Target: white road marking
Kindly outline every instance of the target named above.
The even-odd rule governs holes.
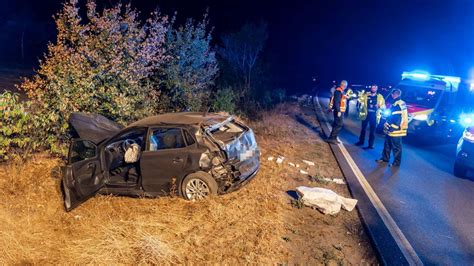
[[[385,207],[373,189],[370,185],[365,177],[349,153],[342,142],[337,144],[350,167],[371,202],[387,227],[392,236],[395,240],[398,246],[409,263],[411,265],[424,265],[420,259],[415,251]],[[315,97],[316,99],[316,103],[322,114],[324,118],[325,122],[324,122],[331,131],[332,129],[331,125],[327,121],[326,114],[322,110],[321,106],[319,102],[319,97]]]

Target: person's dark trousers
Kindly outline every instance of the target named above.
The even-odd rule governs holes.
[[[367,117],[366,119],[362,121],[362,126],[360,135],[359,140],[360,143],[364,143],[365,139],[367,126],[369,125],[369,140],[368,145],[369,147],[373,147],[375,139],[376,119],[376,113],[374,112],[369,112]]]
[[[349,109],[350,105],[350,101],[348,99],[347,103],[346,110],[344,114],[345,117],[347,118],[349,115],[349,111],[350,113]]]
[[[335,110],[333,113],[334,117],[334,121],[332,125],[332,129],[329,139],[337,139],[337,137],[343,126],[343,113],[338,117],[337,113]]]
[[[402,137],[393,137],[386,135],[386,136],[384,144],[384,149],[382,155],[382,160],[389,162],[391,152],[393,151],[394,159],[393,164],[398,165],[402,164],[401,163],[402,151]]]

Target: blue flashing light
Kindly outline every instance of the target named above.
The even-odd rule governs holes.
[[[412,72],[403,72],[402,75],[402,79],[409,78],[409,79],[422,80],[428,80],[430,79],[430,75],[428,72],[414,71]]]
[[[474,114],[461,114],[460,121],[461,125],[464,127],[469,127],[474,125]]]
[[[465,118],[464,118],[463,122],[468,125],[472,124],[473,121],[471,117],[467,117]]]
[[[391,115],[390,109],[385,109],[383,112],[383,116],[387,117]]]

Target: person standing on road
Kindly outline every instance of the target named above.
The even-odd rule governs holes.
[[[384,148],[382,153],[382,157],[375,162],[382,163],[388,163],[389,161],[391,152],[393,151],[394,159],[393,163],[389,166],[399,167],[401,163],[402,153],[402,137],[405,137],[407,134],[408,122],[408,114],[406,104],[403,100],[400,99],[402,93],[399,89],[395,89],[391,91],[391,96],[394,100],[394,102],[390,109],[390,115],[387,119],[387,121],[384,125],[384,131],[386,135],[384,144]]]
[[[377,92],[379,87],[376,85],[372,85],[370,91],[361,95],[359,98],[360,105],[359,112],[359,118],[362,122],[361,130],[359,140],[355,145],[360,146],[364,145],[367,126],[369,125],[369,135],[368,146],[363,149],[373,149],[374,142],[375,138],[375,131],[377,126],[381,119],[382,113],[385,108],[385,100],[383,96]]]
[[[345,93],[347,103],[346,106],[346,110],[344,114],[345,117],[348,117],[350,112],[350,102],[352,99],[356,99],[357,97],[356,95],[350,87],[348,87]]]
[[[348,82],[344,79],[336,89],[330,100],[329,107],[329,111],[333,111],[334,119],[330,136],[326,140],[326,142],[334,144],[338,144],[340,142],[336,139],[343,126],[343,115],[346,109],[346,96],[343,91],[347,88]]]

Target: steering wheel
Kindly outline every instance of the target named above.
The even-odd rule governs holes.
[[[135,140],[131,139],[127,139],[123,141],[122,146],[123,151],[126,152],[131,145],[133,144],[137,144],[137,142]]]

